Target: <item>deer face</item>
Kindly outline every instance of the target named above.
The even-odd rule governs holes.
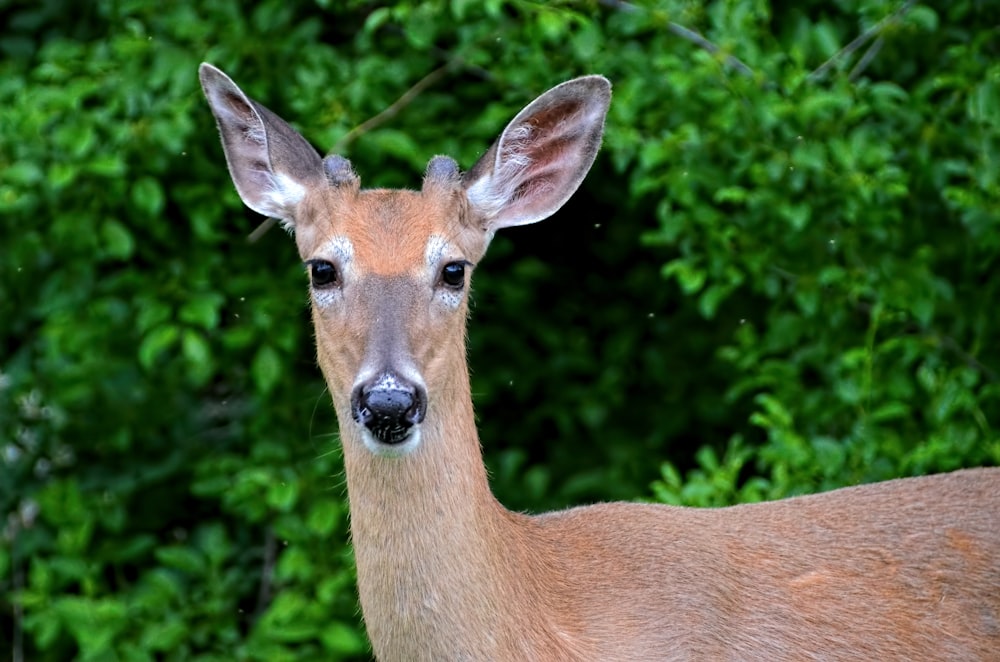
[[[350,418],[358,427],[364,446],[376,454],[403,455],[420,444],[420,426],[438,394],[455,391],[454,377],[465,378],[464,371],[456,370],[455,357],[464,357],[464,337],[469,283],[473,266],[486,250],[487,234],[472,213],[453,162],[440,156],[431,163],[422,191],[360,190],[356,175],[333,178],[330,185],[308,193],[299,207],[295,222],[296,243],[310,276],[310,291],[319,361],[342,419]]]
[[[524,108],[471,170],[462,175],[453,159],[437,156],[429,162],[422,191],[363,190],[349,162],[339,155],[321,159],[310,145],[281,119],[249,98],[222,72],[204,63],[200,71],[201,82],[219,127],[230,173],[243,201],[258,212],[278,218],[295,233],[298,248],[310,275],[311,298],[319,361],[331,390],[345,443],[357,438],[376,455],[408,455],[420,446],[422,427],[433,421],[441,431],[447,425],[436,412],[452,410],[442,404],[450,398],[469,397],[464,341],[470,273],[498,228],[540,221],[555,212],[575,191],[597,155],[610,96],[610,84],[599,76],[582,77],[555,87]]]

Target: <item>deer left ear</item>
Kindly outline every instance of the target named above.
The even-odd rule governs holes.
[[[558,210],[577,189],[592,165],[599,149],[611,96],[611,83],[602,76],[591,75],[571,80],[554,87],[527,106],[513,119],[490,149],[462,179],[469,202],[483,221],[485,229],[491,232],[504,227],[534,223],[543,220]]]

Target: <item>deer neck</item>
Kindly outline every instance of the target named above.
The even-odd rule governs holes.
[[[531,519],[505,510],[491,494],[477,436],[467,374],[463,363],[460,379],[443,391],[451,394],[431,404],[421,429],[422,443],[412,454],[397,458],[378,457],[366,450],[351,425],[342,430],[359,592],[366,624],[376,655],[380,660],[463,659],[500,659],[518,646],[515,633],[495,631],[500,622],[509,627],[510,614],[523,613],[526,599],[537,605],[539,591],[533,578],[542,574],[532,561],[538,545],[532,540]]]

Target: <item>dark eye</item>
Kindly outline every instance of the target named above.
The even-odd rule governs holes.
[[[445,265],[442,270],[441,277],[442,282],[449,287],[458,289],[464,286],[465,278],[465,262],[452,262]]]
[[[322,260],[311,260],[307,262],[309,267],[311,279],[313,287],[320,289],[332,287],[338,285],[338,274],[334,265],[328,261]]]

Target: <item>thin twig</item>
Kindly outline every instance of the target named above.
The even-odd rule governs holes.
[[[827,73],[840,59],[850,56],[871,39],[880,35],[885,28],[904,14],[915,4],[915,0],[905,0],[896,10],[882,19],[838,51],[819,67],[808,75],[807,81],[815,82],[823,78]]]
[[[426,75],[407,90],[393,103],[375,115],[353,128],[346,134],[326,153],[335,154],[343,152],[357,138],[390,120],[404,108],[415,100],[421,93],[444,77],[448,70],[455,65],[455,61],[449,61]],[[252,243],[257,241],[277,223],[276,219],[268,218],[261,222],[248,236],[248,241]]]
[[[879,36],[871,46],[869,47],[849,74],[848,79],[852,83],[856,81],[867,67],[874,59],[880,51],[885,42],[884,36]]]
[[[964,360],[968,366],[981,372],[990,382],[996,382],[1000,381],[1000,375],[995,371],[982,363],[974,356],[963,348],[955,339],[950,336],[936,333],[932,331],[932,336],[938,339],[942,346],[950,350]]]
[[[271,218],[265,218],[247,237],[247,242],[254,243],[261,239],[265,233],[269,230],[277,223],[277,219]]]
[[[980,372],[986,379],[992,383],[1000,382],[1000,374],[995,370],[985,365],[969,352],[963,348],[959,342],[950,336],[914,322],[909,322],[902,325],[901,333],[918,335],[936,342],[939,347],[956,355],[964,361],[966,365]],[[865,302],[857,302],[854,309],[864,315],[870,316],[873,312],[872,304]]]
[[[255,619],[260,617],[270,604],[271,598],[271,590],[273,582],[273,575],[277,554],[277,542],[272,526],[268,525],[265,534],[263,564],[261,568],[261,576],[254,616]]]
[[[668,22],[667,26],[669,31],[675,35],[692,43],[704,49],[713,54],[717,54],[723,51],[717,45],[711,42],[698,33],[676,23],[672,22]],[[745,75],[753,77],[754,73],[750,67],[734,56],[727,53],[723,53],[723,62],[728,66]]]
[[[754,72],[750,67],[734,56],[723,52],[721,48],[698,33],[675,22],[667,21],[667,28],[673,34],[713,54],[722,54],[724,64],[747,76],[753,76]],[[645,10],[643,8],[623,0],[599,0],[600,4],[618,10],[632,13]]]
[[[15,596],[12,601],[13,605],[13,623],[12,662],[24,662],[23,623],[23,609],[21,592],[24,584],[24,570],[19,554],[12,554],[13,574],[13,587]]]
[[[335,144],[328,154],[340,153],[360,136],[376,128],[391,119],[425,90],[440,80],[448,71],[453,66],[453,62],[449,61],[427,74],[405,92],[392,104],[372,117],[352,129]]]
[[[643,11],[643,8],[637,6],[623,0],[600,0],[600,4],[622,11],[633,13]]]

